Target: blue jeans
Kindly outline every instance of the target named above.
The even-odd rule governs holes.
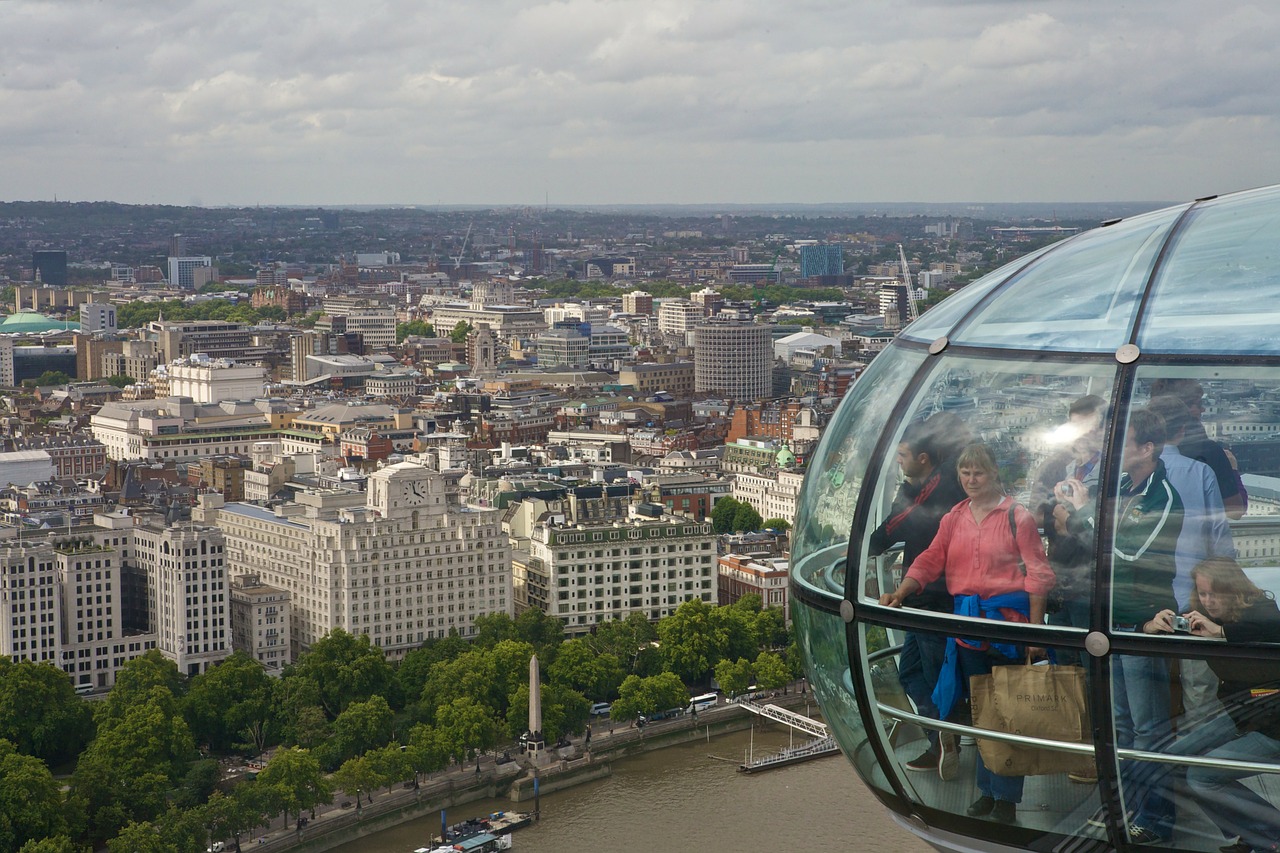
[[[946,638],[938,635],[908,632],[905,636],[898,663],[898,679],[904,691],[914,704],[919,715],[938,719],[938,710],[932,697],[945,654]],[[930,728],[926,732],[931,750],[936,750],[938,745],[938,732]]]
[[[1192,794],[1208,816],[1222,831],[1226,837],[1239,836],[1243,842],[1257,848],[1268,849],[1280,839],[1280,809],[1238,781],[1258,774],[1248,769],[1233,770],[1194,766],[1187,768],[1187,781]],[[1258,762],[1280,762],[1280,741],[1260,732],[1250,732],[1240,735],[1225,714],[1213,720],[1220,732],[1230,731],[1230,739],[1205,754],[1211,758]],[[1206,724],[1199,727],[1193,738],[1212,726]]]
[[[1112,686],[1117,747],[1156,752],[1168,751],[1171,742],[1170,707],[1170,675],[1167,661],[1161,658],[1123,655],[1114,655],[1111,661]],[[1141,825],[1160,834],[1163,827],[1166,837],[1174,819],[1174,808],[1164,789],[1160,766],[1153,763],[1127,760],[1121,763],[1121,790],[1126,810],[1142,808],[1147,812],[1150,823]]]
[[[1164,803],[1171,797],[1173,780],[1180,770],[1179,765],[1148,762],[1143,765],[1143,769],[1149,772],[1148,789],[1156,793],[1154,797],[1149,797],[1137,808],[1133,823],[1168,838],[1172,832],[1172,823]],[[1234,740],[1239,736],[1234,722],[1224,713],[1206,720],[1192,728],[1183,736],[1161,751],[1171,755],[1203,755]]]
[[[1021,802],[1024,783],[1024,776],[1001,776],[992,772],[986,767],[979,750],[976,766],[976,785],[981,795],[1017,804]],[[962,646],[957,646],[958,660],[967,694],[970,677],[977,675],[991,674],[995,665],[999,665],[1003,658],[995,657],[991,653],[969,649]],[[1009,665],[1020,664],[1021,660],[1006,660]]]

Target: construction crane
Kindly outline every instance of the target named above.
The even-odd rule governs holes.
[[[453,257],[455,264],[455,270],[460,268],[461,261],[465,253],[466,246],[469,240],[469,236],[475,222],[471,222],[468,227],[459,255]]]
[[[903,280],[906,291],[908,314],[906,321],[903,325],[917,319],[918,315],[914,297],[914,288],[912,284],[910,269],[906,258],[904,248],[900,242],[898,248]]]

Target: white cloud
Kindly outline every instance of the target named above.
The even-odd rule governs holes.
[[[356,6],[325,0],[210,0],[91,3],[54,0],[11,0],[6,3],[6,64],[0,72],[0,164],[6,198],[76,198],[217,203],[530,202],[549,194],[556,203],[766,201],[1175,199],[1280,180],[1276,41],[1280,33],[1280,6],[1222,2],[1210,13],[1196,0],[1124,5],[1087,2],[956,2],[688,0],[445,3],[414,0],[369,0]]]

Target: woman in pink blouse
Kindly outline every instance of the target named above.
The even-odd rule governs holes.
[[[1056,583],[1032,514],[1004,494],[995,458],[987,445],[975,444],[966,447],[956,462],[959,479],[967,497],[944,516],[932,544],[916,558],[897,589],[880,597],[880,605],[900,608],[904,599],[945,573],[948,590],[954,596],[957,615],[1043,624],[1046,596]],[[1026,650],[1010,644],[988,644],[949,638],[946,659],[933,697],[942,719],[948,719],[966,693],[969,677],[990,673],[993,666],[1020,663]],[[1023,777],[997,776],[977,757],[977,781],[980,797],[966,810],[969,815],[1006,823],[1016,822],[1016,805],[1022,799]],[[940,738],[943,758],[939,770],[943,780],[953,777],[959,758],[954,734],[943,732]]]

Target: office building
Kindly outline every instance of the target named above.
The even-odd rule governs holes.
[[[33,277],[36,281],[48,286],[65,287],[68,283],[68,252],[60,250],[35,250],[33,254]]]
[[[658,329],[660,333],[670,336],[681,344],[686,343],[686,336],[695,326],[704,321],[705,312],[701,305],[682,299],[668,299],[661,302],[658,307]]]
[[[201,674],[231,655],[231,639],[228,618],[226,559],[224,534],[215,527],[194,524],[170,525],[155,517],[133,527],[133,561],[146,585],[146,611],[150,632],[156,634],[156,647],[188,677]]]
[[[816,245],[804,245],[800,247],[800,274],[802,278],[842,275],[844,271],[843,256],[841,246],[822,244]]]
[[[266,369],[260,366],[239,364],[232,359],[210,358],[201,352],[165,365],[169,379],[169,396],[188,397],[196,403],[218,403],[223,401],[251,400],[263,395],[266,378]]]
[[[741,323],[708,323],[697,326],[694,331],[695,392],[726,397],[741,402],[749,402],[772,396],[772,370],[773,362],[771,329],[765,325]]]
[[[111,334],[117,332],[116,309],[111,303],[89,302],[79,305],[80,326],[82,331],[90,333],[99,332]]]
[[[194,256],[174,257],[170,256],[168,260],[168,279],[170,286],[185,290],[195,290],[202,284],[211,280],[207,277],[212,269],[212,258],[208,256]],[[205,270],[202,281],[197,285],[197,272],[201,269]]]
[[[390,465],[370,475],[366,493],[342,491],[300,492],[295,502],[272,511],[248,504],[228,504],[216,510],[217,523],[226,535],[230,565],[235,574],[256,574],[262,583],[289,592],[292,617],[290,632],[292,660],[335,628],[366,636],[395,660],[430,638],[442,638],[455,629],[465,638],[473,635],[476,616],[498,613],[512,614],[510,546],[500,526],[500,511],[464,506],[447,490],[442,475],[414,462]]]
[[[624,294],[622,298],[622,313],[652,315],[654,310],[654,298],[651,294],[638,290]]]

